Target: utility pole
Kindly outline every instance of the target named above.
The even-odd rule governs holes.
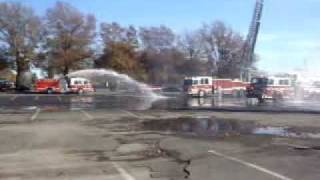
[[[255,8],[254,11],[248,34],[244,45],[242,58],[245,60],[245,63],[240,65],[240,69],[241,73],[240,76],[241,80],[250,80],[250,72],[249,67],[250,69],[250,65],[254,60],[254,54],[257,40],[259,31],[260,29],[262,15],[264,3],[264,0],[256,0]]]

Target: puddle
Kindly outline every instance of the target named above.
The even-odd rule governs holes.
[[[258,127],[254,129],[252,133],[258,135],[269,135],[280,136],[284,136],[288,133],[288,129],[283,127]]]
[[[294,138],[304,138],[319,139],[320,137],[320,133],[301,132],[297,132],[288,127],[258,127],[254,129],[252,133],[256,135],[265,135],[276,136]]]
[[[144,130],[148,130],[157,131],[168,134],[175,134],[190,135],[202,137],[215,137],[236,136],[245,135],[268,136],[282,137],[295,138],[305,138],[320,139],[320,133],[309,133],[311,132],[293,130],[293,128],[287,127],[276,127],[268,126],[268,127],[260,125],[252,121],[243,121],[228,119],[224,119],[212,117],[182,117],[180,118],[166,119],[145,121],[140,124],[140,128]]]
[[[146,121],[142,122],[142,128],[146,130],[160,131],[166,133],[171,133],[184,134],[200,136],[204,137],[223,136],[227,136],[245,134],[249,134],[255,126],[255,123],[251,122],[241,122],[234,120],[221,119],[217,119],[213,117],[197,117],[199,118],[185,117],[187,118],[165,119],[160,120]]]

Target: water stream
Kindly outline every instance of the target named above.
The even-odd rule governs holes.
[[[141,94],[142,95],[148,99],[153,101],[163,97],[159,95],[152,91],[152,89],[146,84],[138,81],[125,74],[122,74],[117,72],[113,70],[99,69],[88,69],[86,70],[81,70],[70,73],[66,76],[71,77],[81,77],[86,78],[91,80],[99,78],[105,78],[105,81],[108,81],[110,78],[118,82],[126,84],[126,86],[130,87],[130,88],[135,90],[135,93]]]

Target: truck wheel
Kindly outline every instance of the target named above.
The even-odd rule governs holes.
[[[249,106],[253,106],[257,104],[258,103],[257,98],[249,97],[248,99],[247,97],[246,104]]]
[[[53,94],[53,90],[50,88],[48,89],[47,90],[47,94]]]
[[[246,95],[246,91],[244,90],[240,90],[239,94],[240,92],[239,96],[240,94],[240,97],[245,97]]]
[[[198,95],[200,96],[198,97],[204,97],[206,95],[204,91],[200,90],[202,91],[199,91]]]
[[[240,92],[237,90],[236,90],[232,91],[233,98],[234,97],[240,97]]]
[[[257,98],[259,103],[264,103],[264,99],[261,97],[259,97]]]
[[[274,102],[278,102],[283,100],[283,98],[281,94],[277,93],[273,94],[273,98],[272,96]]]
[[[79,89],[78,92],[78,94],[84,94],[84,90],[83,89]]]

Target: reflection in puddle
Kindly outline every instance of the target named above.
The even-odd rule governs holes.
[[[75,96],[70,98],[70,103],[69,101],[70,108],[71,110],[75,110],[90,109],[94,109],[95,105],[94,101],[94,97],[92,96]]]
[[[208,98],[189,98],[187,103],[188,105],[188,107],[212,107],[214,103],[213,100],[214,99]]]
[[[258,127],[257,129],[256,127],[252,133],[256,135],[263,135],[278,136],[283,137],[300,138],[306,138],[319,139],[320,137],[320,133],[299,132],[295,132],[290,130],[290,128],[286,127]]]
[[[133,95],[132,96],[126,95],[116,95],[114,96],[79,96],[71,97],[68,102],[69,108],[72,110],[79,110],[90,109],[88,110],[97,109],[117,109],[136,110],[145,110],[150,109],[152,105],[154,100],[150,100],[150,98],[147,98],[137,97]]]
[[[220,137],[227,136],[249,135],[266,136],[286,137],[291,138],[320,138],[320,133],[314,133],[300,132],[294,131],[290,128],[284,127],[263,127],[256,123],[249,121],[242,121],[226,119],[218,119],[214,117],[201,117],[197,118],[189,117],[182,118],[168,119],[154,120],[146,121],[142,122],[141,127],[142,129],[147,130],[158,131],[168,133],[173,133],[185,135],[194,135],[204,137],[212,137],[216,136]]]
[[[209,97],[205,98],[187,98],[187,104],[186,102],[187,107],[194,108],[201,108],[218,107],[241,107],[245,106],[245,101],[242,100],[244,99],[234,98],[224,98],[212,97]]]
[[[282,136],[286,136],[284,135],[288,134],[288,130],[286,128],[282,127],[259,127],[261,128],[256,128],[253,130],[253,134],[260,135],[269,135]]]
[[[213,118],[208,118],[200,117],[202,118],[197,118],[185,117],[187,118],[168,119],[160,120],[146,121],[141,124],[143,129],[151,130],[168,132],[175,133],[190,134],[200,136],[209,136],[207,137],[216,136],[220,136],[245,134],[249,133],[254,126],[254,123],[251,122],[239,123],[239,121],[233,120],[225,120]]]

